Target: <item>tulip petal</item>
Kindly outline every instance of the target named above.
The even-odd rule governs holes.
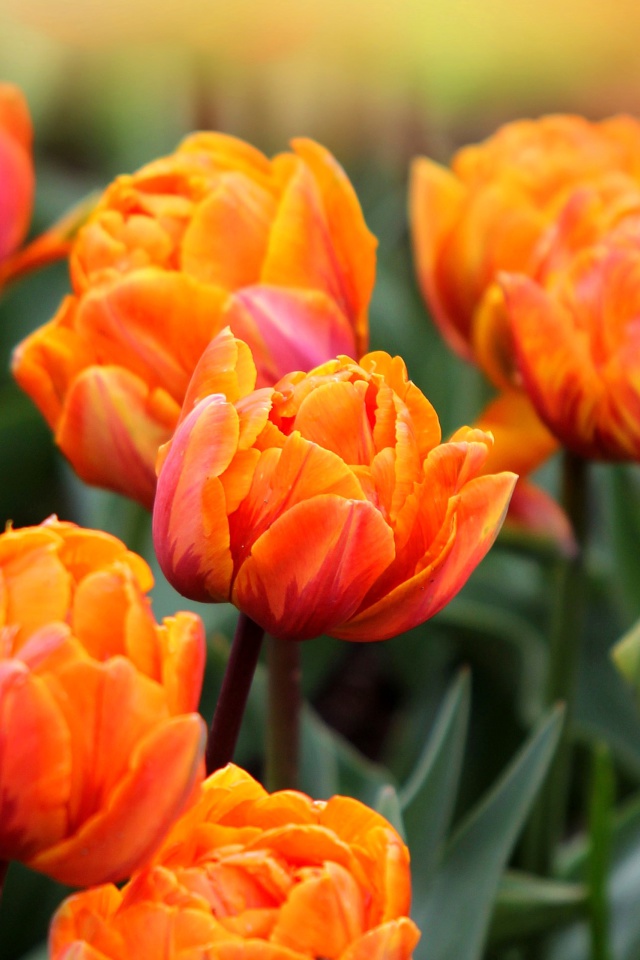
[[[158,482],[153,521],[154,544],[161,567],[171,582],[183,595],[195,600],[228,600],[233,567],[229,543],[229,532],[224,489],[218,477],[230,466],[237,448],[239,432],[238,416],[234,407],[217,394],[201,401],[178,428],[165,455]]]
[[[168,830],[173,820],[181,811],[192,788],[195,774],[201,763],[206,731],[202,718],[197,715],[189,715],[174,718],[158,726],[139,743],[130,760],[129,771],[116,786],[107,809],[86,821],[73,836],[30,859],[28,865],[52,876],[62,883],[85,886],[124,879],[142,862],[149,858]]]
[[[414,923],[407,917],[401,917],[367,932],[357,941],[351,944],[343,954],[339,960],[411,960],[411,955],[421,936],[420,932]]]
[[[527,476],[539,467],[560,448],[558,441],[540,419],[527,395],[520,390],[511,390],[499,395],[483,410],[475,424],[476,428],[493,433],[494,443],[489,451],[483,472],[490,473],[510,470],[522,476]]]
[[[74,382],[67,396],[65,409],[57,428],[56,440],[80,477],[87,483],[105,487],[132,497],[148,507],[153,503],[156,481],[153,467],[159,446],[168,440],[180,412],[174,401],[165,393],[150,391],[146,384],[127,370],[117,367],[88,367]]]
[[[236,336],[251,344],[258,371],[258,386],[270,384],[292,370],[308,371],[329,357],[345,354],[350,355],[357,351],[353,326],[347,317],[326,293],[314,290],[289,289],[263,284],[244,288],[229,298],[224,310],[224,320],[229,323]]]
[[[235,172],[221,174],[214,188],[196,208],[184,235],[181,247],[181,267],[185,272],[201,281],[231,290],[254,283],[259,278],[262,263],[267,247],[271,222],[275,214],[276,206],[273,196],[244,174]]]
[[[70,789],[72,758],[70,737],[62,714],[45,683],[32,675],[24,664],[17,660],[0,660],[0,859],[5,860],[28,858],[33,852],[59,840],[68,828],[67,802]]]
[[[27,105],[20,91],[11,84],[0,84],[0,261],[16,248],[25,236],[31,219],[35,182],[31,153],[32,129]]]
[[[494,542],[503,520],[516,479],[515,474],[503,473],[497,475],[478,477],[466,484],[459,495],[452,545],[448,551],[433,559],[432,563],[414,576],[400,584],[379,600],[336,628],[330,630],[331,635],[341,639],[369,641],[387,639],[405,631],[433,616],[458,592]]]
[[[134,271],[105,286],[94,288],[78,303],[77,330],[92,344],[101,364],[120,366],[141,378],[151,388],[162,388],[181,404],[192,372],[204,349],[221,326],[220,313],[227,293],[219,288],[203,284],[182,273],[165,271],[155,268]]]
[[[393,537],[390,529],[374,506],[367,502],[346,500],[330,495],[322,495],[298,504],[287,511],[254,543],[250,555],[239,569],[233,588],[232,600],[269,632],[283,639],[304,639],[318,635],[352,616],[373,583],[394,557]],[[275,568],[279,573],[276,581],[271,573]],[[304,540],[300,540],[300,531],[304,531]]]

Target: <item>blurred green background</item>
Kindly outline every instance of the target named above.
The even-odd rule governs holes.
[[[265,5],[257,0],[170,0],[0,0],[0,78],[20,83],[33,111],[38,187],[34,234],[88,192],[166,152],[192,129],[211,127],[245,138],[269,154],[282,150],[292,136],[309,135],[322,141],[345,166],[380,245],[377,282],[371,312],[371,346],[404,355],[411,375],[436,407],[446,434],[475,418],[488,394],[480,376],[449,353],[431,324],[414,282],[406,217],[406,189],[409,160],[422,152],[445,162],[457,146],[486,136],[507,119],[547,112],[579,112],[594,119],[621,111],[640,112],[640,6],[633,0],[537,0],[406,0],[402,2],[287,0]],[[373,803],[381,786],[404,784],[421,755],[444,695],[462,664],[470,667],[472,705],[467,735],[457,737],[465,761],[446,827],[458,822],[502,771],[539,717],[554,558],[549,548],[504,537],[455,601],[432,622],[386,644],[346,644],[324,638],[304,645],[304,682],[315,711],[306,746],[323,764],[305,763],[303,788],[320,797],[342,789]],[[595,536],[589,555],[589,610],[575,723],[577,762],[573,788],[574,844],[567,847],[566,877],[576,882],[584,871],[583,810],[592,740],[606,742],[612,755],[621,814],[613,814],[613,954],[616,960],[639,960],[640,941],[640,816],[634,799],[640,784],[640,720],[633,696],[610,664],[609,648],[640,614],[640,482],[635,466],[595,469],[591,506]],[[23,336],[51,317],[68,286],[65,266],[57,265],[6,290],[0,305],[0,517],[17,525],[41,522],[49,513],[114,532],[153,561],[147,518],[138,508],[115,496],[83,487],[56,452],[46,425],[6,372],[11,349]],[[59,888],[12,866],[0,912],[0,959],[17,960],[41,943]],[[210,717],[235,616],[233,609],[207,607],[201,611],[209,627],[211,654],[202,710]],[[238,761],[260,775],[263,680],[258,680],[239,746]],[[489,948],[484,946],[492,898],[474,951],[456,954],[456,960],[480,956],[483,950],[507,960],[523,956],[495,910]],[[557,944],[558,959],[587,958],[584,924],[576,923]],[[154,603],[158,618],[184,606],[159,574]],[[580,914],[553,900],[553,924]],[[554,490],[557,469],[551,464],[541,480]]]

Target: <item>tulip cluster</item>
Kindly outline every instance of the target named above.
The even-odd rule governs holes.
[[[191,382],[183,419],[170,443],[162,450],[154,517],[155,548],[166,577],[184,595],[197,600],[231,601],[273,635],[285,639],[306,639],[322,633],[350,640],[381,640],[403,632],[437,613],[456,593],[491,546],[500,527],[516,479],[512,473],[479,476],[493,441],[489,434],[462,427],[448,443],[440,443],[440,428],[434,408],[408,377],[403,361],[381,352],[367,354],[359,363],[343,356],[306,373],[290,373],[273,387],[253,391],[256,373],[248,347],[223,330],[203,356]]]
[[[122,891],[109,885],[75,895],[63,904],[53,922],[50,941],[51,960],[124,960],[161,957],[172,960],[188,956],[211,960],[307,960],[312,957],[345,960],[409,960],[420,933],[409,917],[410,885],[408,852],[396,831],[379,815],[353,799],[337,796],[327,801],[313,801],[301,793],[283,791],[270,795],[241,769],[229,765],[204,781],[199,799],[176,824],[152,866],[135,874]]]
[[[204,638],[201,620],[193,613],[179,613],[157,626],[145,595],[153,583],[148,565],[113,536],[51,519],[39,526],[6,531],[0,538],[0,587],[2,596],[0,645],[0,860],[18,860],[67,884],[80,885],[123,879],[150,857],[185,804],[201,775],[204,733],[202,720],[197,713],[204,662]]]
[[[375,240],[367,229],[352,187],[331,154],[309,140],[294,141],[294,151],[269,160],[244,142],[220,134],[204,133],[190,136],[175,153],[113,182],[79,234],[69,257],[74,294],[64,300],[56,317],[17,348],[13,370],[20,385],[31,395],[55,433],[57,443],[84,481],[121,492],[150,507],[154,499],[156,451],[173,433],[192,372],[208,343],[226,324],[251,345],[262,383],[272,383],[291,369],[307,369],[341,352],[358,355],[367,348],[367,311],[375,273]]]
[[[459,151],[450,172],[427,160],[416,161],[411,202],[418,274],[425,297],[445,338],[464,358],[476,360],[503,395],[480,419],[481,426],[508,425],[498,461],[526,473],[540,464],[560,443],[584,457],[615,460],[640,458],[639,413],[640,333],[637,326],[638,252],[640,201],[640,123],[624,116],[594,124],[575,116],[551,116],[538,121],[520,121],[506,126],[486,143]]]

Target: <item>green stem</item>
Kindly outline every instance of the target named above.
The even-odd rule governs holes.
[[[612,960],[609,942],[609,918],[608,881],[613,829],[612,816],[615,794],[614,770],[610,752],[604,743],[597,743],[593,752],[589,808],[589,857],[588,866],[590,909],[591,954],[592,960]]]
[[[1,899],[3,891],[9,864],[9,862],[7,861],[0,860],[0,899]]]
[[[546,692],[547,706],[563,701],[566,708],[565,723],[554,761],[537,803],[525,841],[525,861],[528,869],[542,875],[551,875],[557,845],[564,831],[571,764],[571,724],[575,695],[576,677],[582,640],[585,600],[584,556],[587,537],[588,505],[587,500],[587,461],[566,450],[563,455],[563,504],[572,525],[578,548],[573,557],[559,559],[555,595],[555,606],[551,631]]]
[[[298,787],[298,773],[300,738],[301,684],[300,646],[298,642],[269,637],[267,649],[268,681],[268,709],[266,769],[267,790],[294,789]]]
[[[260,626],[244,614],[240,613],[230,655],[210,730],[205,755],[207,775],[226,765],[232,760],[245,708],[263,640],[264,632]]]

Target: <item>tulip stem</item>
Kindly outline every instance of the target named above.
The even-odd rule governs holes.
[[[241,611],[238,621],[227,666],[208,737],[205,757],[207,775],[224,766],[232,760],[248,697],[263,641],[264,630]]]
[[[4,885],[9,865],[9,861],[0,860],[0,899],[1,901],[4,889]]]
[[[300,647],[298,642],[269,637],[267,647],[268,683],[268,710],[266,764],[266,784],[268,790],[295,789],[298,785],[299,747],[300,743],[301,681]]]
[[[588,522],[588,462],[577,455],[565,450],[563,457],[563,504],[573,529],[577,545],[575,555],[561,559],[557,573],[555,603],[550,640],[546,693],[546,703],[551,706],[561,700],[565,705],[565,722],[555,757],[537,803],[526,839],[525,864],[530,870],[547,876],[552,873],[556,848],[565,827],[571,764],[571,724],[575,697],[576,679],[583,632],[586,594],[584,560]]]

